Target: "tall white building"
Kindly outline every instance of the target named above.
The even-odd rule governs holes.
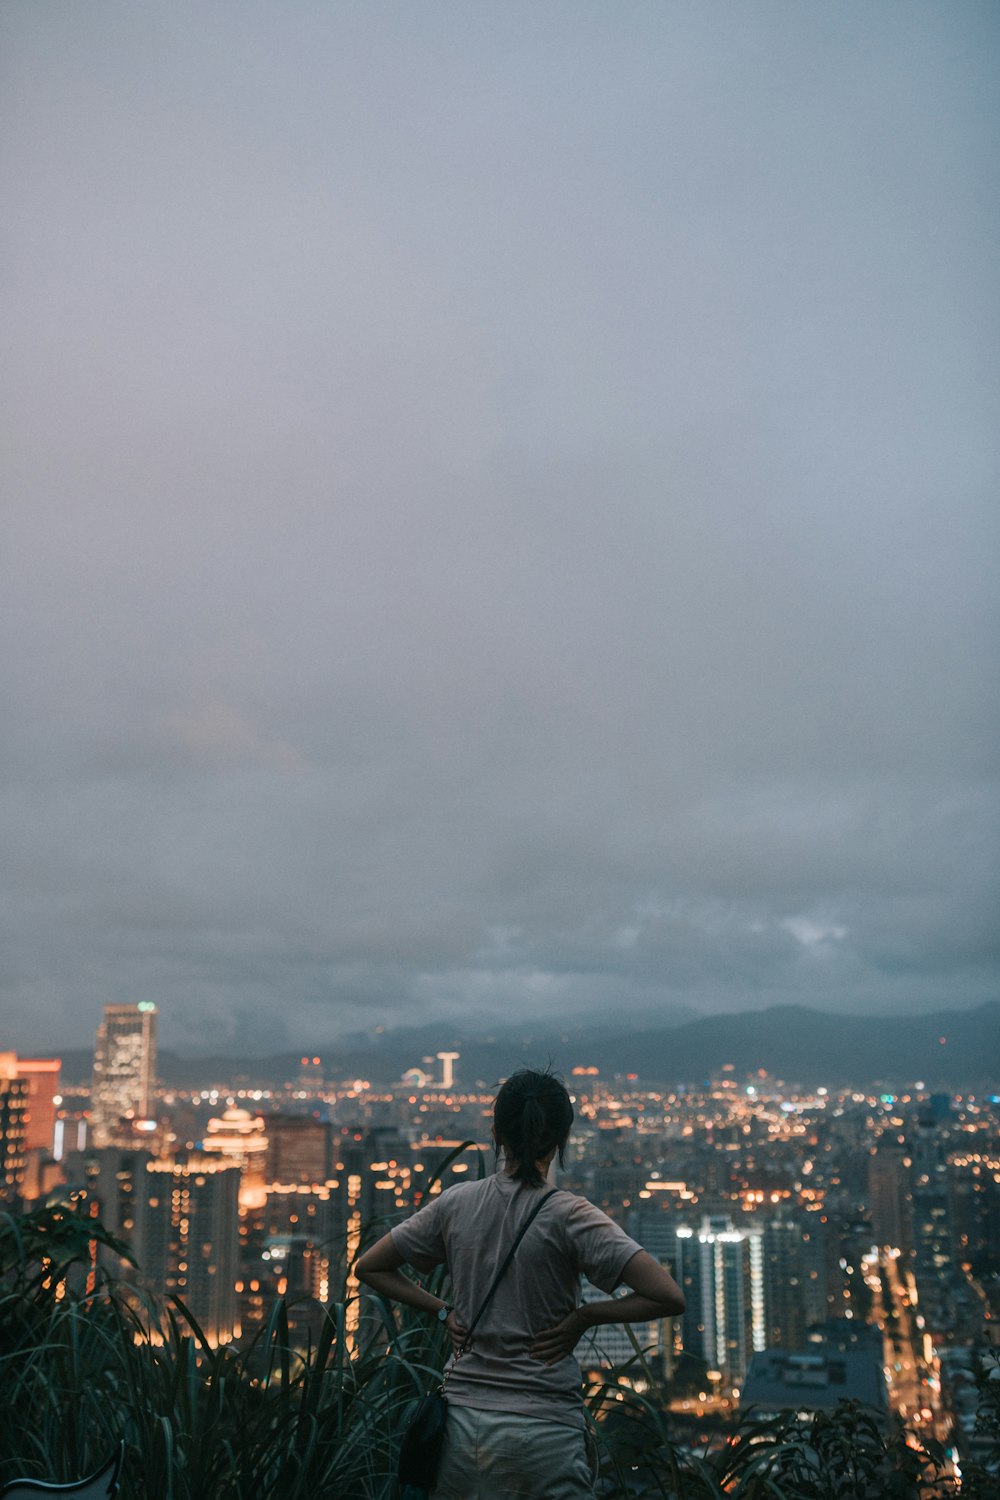
[[[739,1386],[744,1379],[752,1353],[766,1348],[763,1231],[758,1227],[735,1229],[727,1217],[704,1217],[699,1230],[684,1225],[676,1230],[675,1277],[684,1289],[688,1303],[684,1318],[684,1350],[705,1360],[709,1367],[718,1370],[726,1387]]]
[[[126,1127],[121,1122],[149,1118],[152,1113],[156,1073],[156,1005],[146,1000],[135,1005],[107,1005],[96,1035],[91,1100],[90,1140],[95,1147],[116,1143]]]
[[[448,1089],[454,1087],[455,1077],[454,1065],[460,1059],[460,1054],[456,1051],[441,1051],[436,1054],[437,1059],[442,1063],[442,1070],[441,1087]]]

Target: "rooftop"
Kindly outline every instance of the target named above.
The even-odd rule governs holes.
[[[739,1403],[742,1409],[753,1407],[769,1412],[787,1408],[809,1411],[833,1408],[841,1399],[857,1400],[885,1414],[888,1410],[887,1390],[881,1363],[873,1353],[837,1349],[829,1346],[821,1346],[806,1352],[793,1352],[776,1348],[753,1354]]]

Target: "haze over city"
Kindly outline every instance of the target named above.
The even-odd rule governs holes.
[[[4,1045],[27,1051],[90,1046],[105,1003],[156,1002],[162,1046],[184,1052],[318,1047],[346,1032],[438,1020],[644,1020],[795,1004],[875,1016],[969,1008],[997,998],[997,780],[998,12],[992,4],[701,5],[180,3],[154,8],[92,0],[87,5],[8,3],[0,14],[3,392],[2,924]]]

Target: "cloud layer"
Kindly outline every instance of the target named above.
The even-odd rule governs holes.
[[[781,1000],[874,1011],[971,1004],[997,996],[997,334],[997,15],[991,6],[633,6],[228,4],[150,11],[98,0],[86,8],[13,6],[4,11],[0,178],[12,212],[3,263],[7,432],[4,489],[4,1012],[12,1045],[85,1044],[106,1000],[156,999],[169,1046],[315,1044],[364,1025],[452,1014],[637,1018],[676,1005],[719,1011]]]

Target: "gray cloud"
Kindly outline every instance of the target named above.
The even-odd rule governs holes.
[[[702,7],[373,6],[177,5],[157,14],[99,0],[87,8],[11,6],[4,13],[0,178],[13,209],[3,263],[8,429],[4,486],[4,1006],[13,1045],[84,1043],[107,999],[156,998],[168,1045],[311,1045],[363,1024],[439,1015],[643,1015],[672,1004],[716,1011],[784,1000],[872,1010],[971,1004],[996,995],[997,788],[996,235],[996,17],[991,6]]]

